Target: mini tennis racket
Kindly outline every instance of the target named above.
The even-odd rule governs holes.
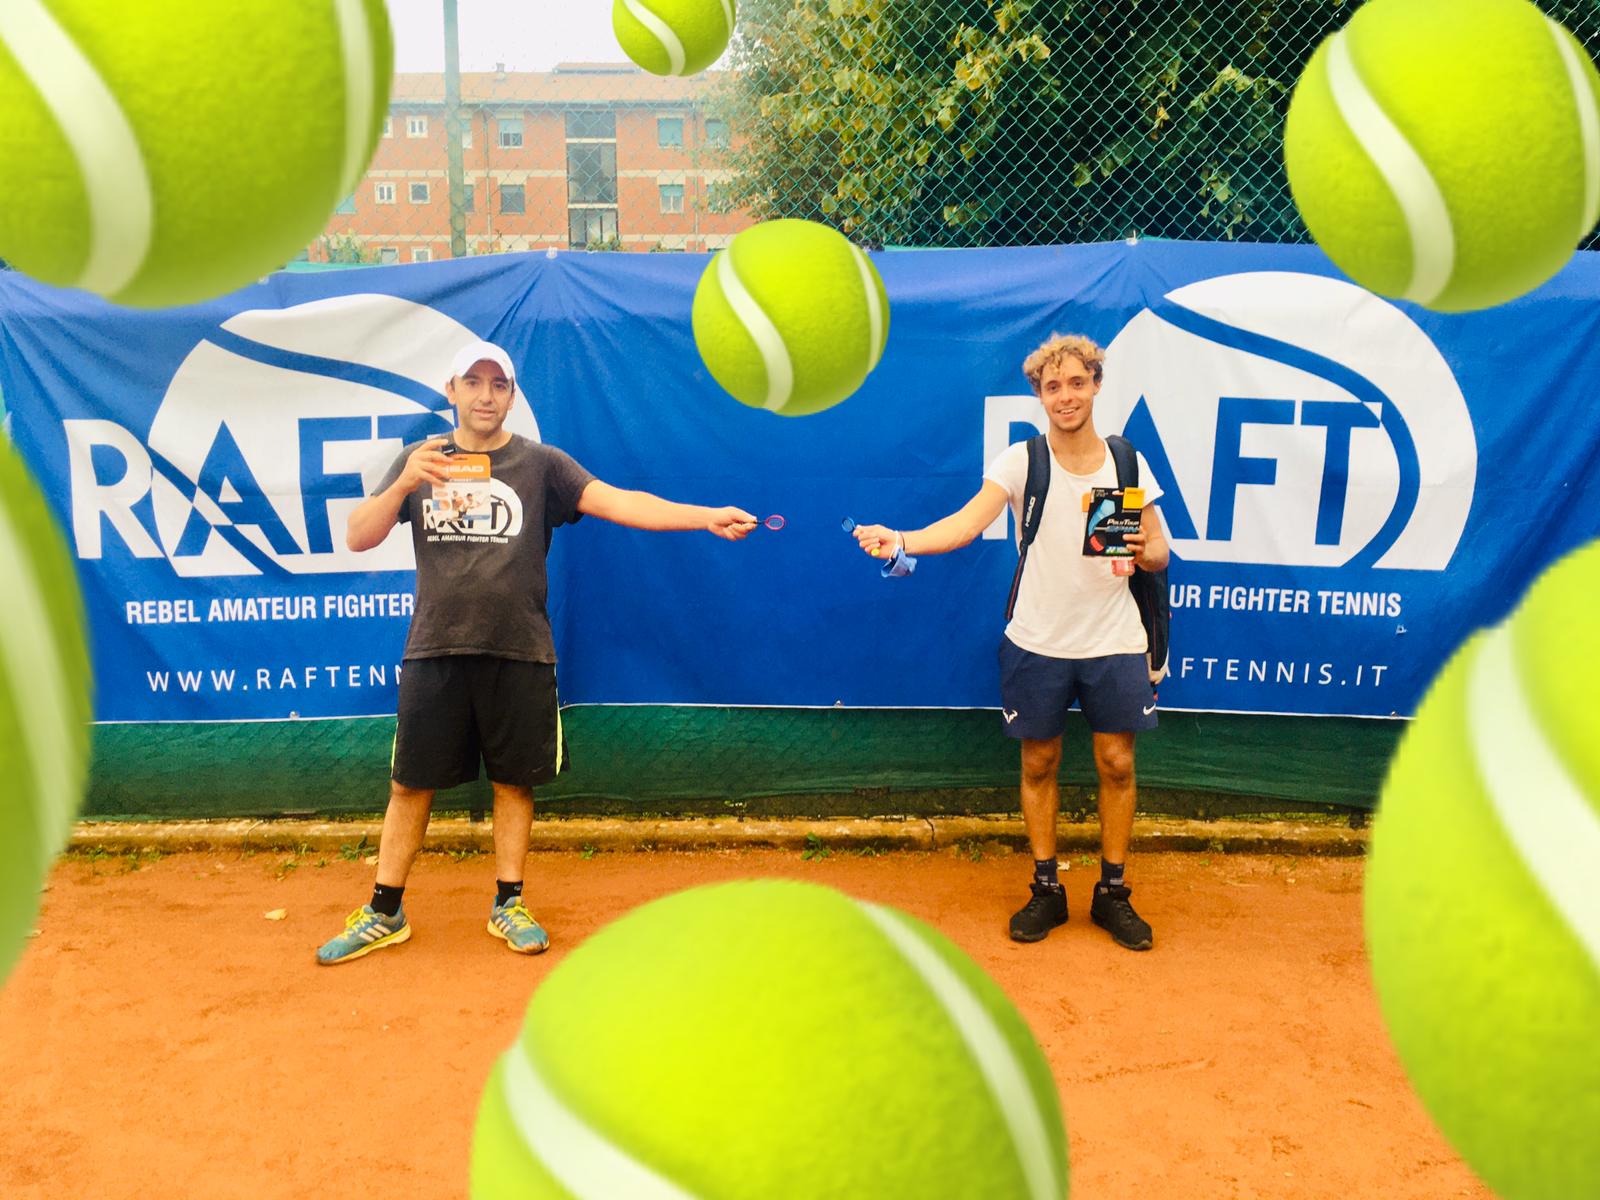
[[[902,546],[886,554],[880,552],[872,553],[874,557],[890,560],[884,565],[881,573],[885,577],[910,575],[915,568],[916,561],[914,557],[904,554]],[[847,533],[855,532],[858,523],[850,517],[841,518],[841,528]]]
[[[858,524],[854,519],[847,516],[841,519],[840,525],[843,531],[847,533],[853,533]],[[879,557],[875,553],[873,557]]]
[[[756,521],[757,527],[764,527],[770,530],[775,531],[783,529],[786,523],[784,517],[780,515],[772,515]]]
[[[853,533],[858,524],[853,518],[847,517],[843,517],[840,523],[842,530],[847,533]],[[882,558],[892,557],[893,551],[888,554],[884,554],[880,552],[870,552],[873,557]]]

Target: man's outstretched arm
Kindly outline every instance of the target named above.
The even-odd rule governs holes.
[[[986,478],[977,494],[959,510],[923,528],[906,531],[897,531],[881,525],[858,525],[854,531],[857,541],[867,553],[881,558],[899,548],[912,555],[942,554],[964,547],[979,536],[1004,510],[1009,502],[1008,493],[998,484]]]
[[[677,503],[643,491],[621,489],[594,479],[586,485],[579,499],[578,511],[628,527],[650,530],[705,530],[728,540],[740,540],[757,526],[757,518],[742,509],[731,506],[717,508]]]

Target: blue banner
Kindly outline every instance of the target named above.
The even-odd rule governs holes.
[[[1043,423],[1019,364],[1051,332],[1084,332],[1110,348],[1095,424],[1131,437],[1159,478],[1173,553],[1172,677],[1160,688],[1165,709],[1386,716],[1411,713],[1433,675],[1468,632],[1502,618],[1545,563],[1600,532],[1600,256],[1585,253],[1533,297],[1481,314],[1443,316],[1376,298],[1344,281],[1315,247],[1145,244],[878,254],[893,309],[887,354],[862,391],[830,412],[792,420],[739,406],[708,377],[693,344],[688,312],[705,256],[564,253],[506,256],[317,275],[281,275],[210,305],[139,313],[0,273],[0,375],[11,435],[42,481],[77,555],[91,622],[101,721],[241,720],[392,713],[414,574],[406,530],[362,556],[344,548],[344,521],[406,441],[449,429],[454,415],[441,394],[452,352],[473,336],[502,343],[518,365],[523,398],[511,427],[562,447],[608,483],[788,519],[737,544],[691,533],[645,533],[587,519],[554,537],[550,600],[564,702],[803,706],[986,707],[998,704],[996,655],[1014,552],[1009,515],[961,552],[923,559],[913,577],[886,581],[840,528],[841,517],[916,528],[970,500],[991,457]]]

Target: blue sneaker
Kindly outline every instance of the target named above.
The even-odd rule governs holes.
[[[369,905],[364,905],[347,916],[344,932],[324,944],[316,953],[319,964],[332,965],[357,959],[375,950],[407,941],[411,935],[411,929],[402,909],[393,918],[375,910]]]
[[[512,951],[529,955],[543,953],[549,946],[549,937],[526,907],[519,895],[504,906],[496,905],[492,908],[487,931],[505,941]]]

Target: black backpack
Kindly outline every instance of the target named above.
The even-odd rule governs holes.
[[[1151,572],[1138,567],[1129,579],[1129,585],[1147,635],[1148,648],[1147,659],[1152,684],[1158,683],[1168,673],[1170,612],[1167,569]],[[1049,483],[1051,455],[1045,435],[1038,435],[1028,441],[1028,474],[1022,511],[1019,556],[1006,607],[1006,621],[1012,617],[1029,548],[1037,532]],[[1105,439],[1115,465],[1118,487],[1139,486],[1138,463],[1134,447],[1124,437],[1113,435]]]

